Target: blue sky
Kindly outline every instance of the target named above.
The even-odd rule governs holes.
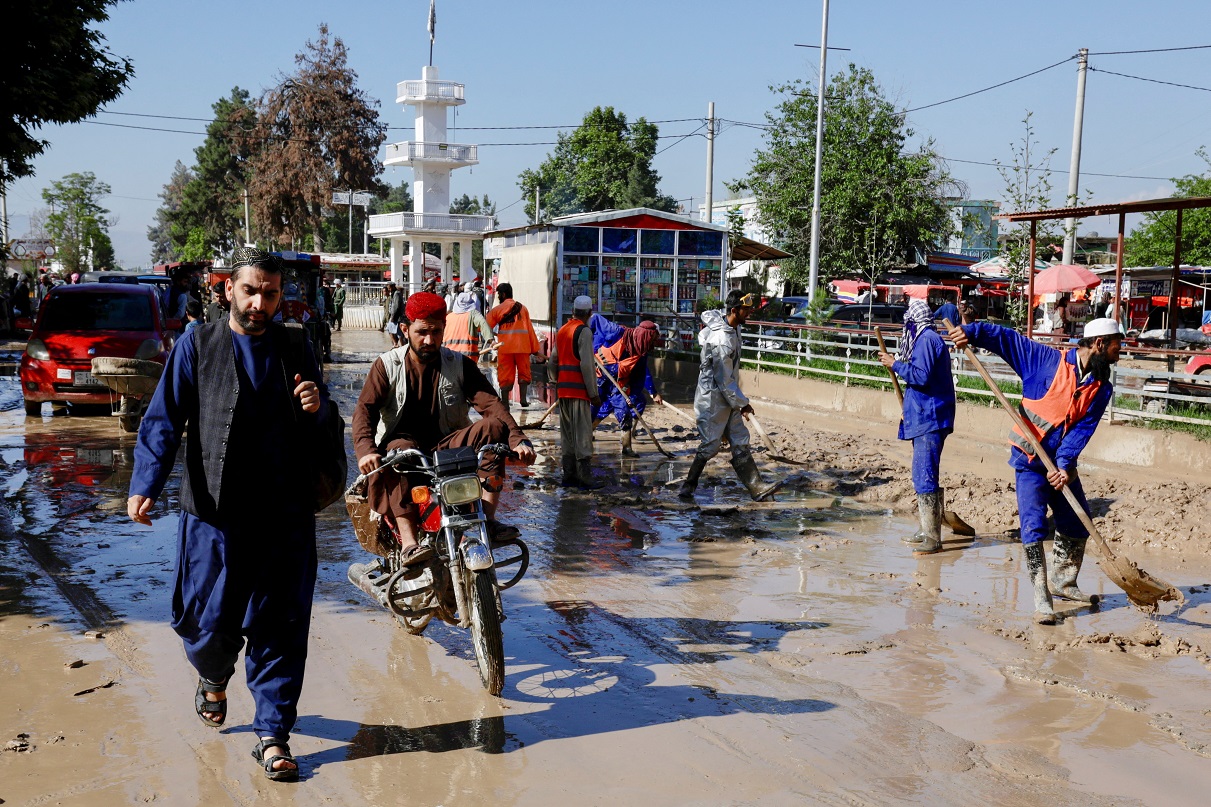
[[[677,122],[660,124],[661,135],[680,135],[697,129],[712,99],[719,118],[758,123],[777,100],[768,87],[797,77],[815,81],[819,51],[793,45],[819,42],[821,15],[818,0],[620,0],[596,4],[534,0],[513,3],[439,0],[435,60],[442,78],[466,83],[467,104],[458,110],[456,141],[482,144],[553,142],[553,130],[462,131],[466,127],[574,125],[594,105],[612,105],[632,118]],[[396,82],[418,77],[428,58],[427,0],[323,2],[136,0],[119,4],[102,30],[113,52],[133,60],[137,76],[108,112],[207,117],[212,103],[238,85],[257,95],[293,69],[293,57],[324,21],[349,47],[351,64],[390,127],[411,127],[411,115],[393,102]],[[910,109],[970,92],[1058,62],[1082,47],[1105,52],[1211,44],[1211,3],[1160,0],[1146,4],[1127,0],[991,3],[984,0],[831,0],[830,44],[853,50],[829,55],[830,74],[850,61],[870,68],[894,100]],[[1108,71],[1211,88],[1211,49],[1165,53],[1091,56],[1086,101],[1081,187],[1100,203],[1163,196],[1172,189],[1166,177],[1207,170],[1194,151],[1211,140],[1211,93],[1113,76]],[[11,234],[24,234],[29,212],[42,207],[40,189],[69,172],[92,171],[113,188],[107,205],[119,220],[111,232],[122,265],[147,265],[149,246],[145,233],[176,160],[191,164],[202,136],[79,124],[43,130],[52,147],[36,162],[37,176],[15,183],[8,195]],[[1076,79],[1073,61],[1006,87],[911,114],[909,121],[920,137],[933,137],[941,154],[956,160],[1009,162],[1026,110],[1033,111],[1037,137],[1045,149],[1057,148],[1052,168],[1068,169]],[[544,159],[550,145],[481,145],[479,166],[454,172],[451,193],[485,194],[498,202],[503,226],[523,223],[516,176]],[[669,145],[655,160],[665,193],[699,204],[705,189],[705,140],[696,135]],[[716,142],[715,198],[725,195],[723,182],[744,174],[762,137],[756,129],[726,125]],[[950,168],[976,198],[1000,198],[1004,185],[992,167],[953,162]],[[97,122],[202,131],[204,123],[101,114]],[[1115,224],[1104,218],[1085,221],[1083,231],[1113,232]],[[386,169],[387,182],[411,181],[409,169]],[[1067,176],[1055,174],[1056,203],[1067,189]],[[1090,171],[1159,179],[1094,177]],[[390,131],[389,141],[410,139],[404,128]]]

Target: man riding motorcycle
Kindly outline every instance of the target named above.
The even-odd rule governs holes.
[[[535,461],[535,450],[473,360],[442,346],[447,308],[440,295],[420,291],[409,298],[405,308],[404,344],[383,354],[373,363],[353,413],[352,435],[360,473],[367,474],[379,467],[383,456],[390,450],[416,448],[428,454],[438,448],[475,447],[505,442],[526,465]],[[406,475],[388,471],[369,476],[368,499],[373,510],[395,524],[405,566],[421,563],[433,556],[432,548],[418,545],[418,510],[411,498],[411,485]],[[478,470],[484,488],[483,505],[491,538],[502,538],[517,534],[515,529],[494,520],[505,473],[504,458],[486,453]],[[472,425],[468,414],[473,406],[482,418]]]

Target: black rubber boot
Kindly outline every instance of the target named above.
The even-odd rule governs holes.
[[[595,481],[592,474],[591,461],[589,458],[583,458],[576,461],[576,472],[579,482],[579,488],[586,490],[596,490],[603,487],[605,483]]]
[[[1043,542],[1024,544],[1024,552],[1026,557],[1028,570],[1033,588],[1035,609],[1035,622],[1044,625],[1054,625],[1056,620],[1051,597],[1047,582],[1047,573]]]
[[[528,393],[529,383],[519,383],[519,398],[520,396],[519,408],[526,409],[530,406],[528,399]]]
[[[633,431],[629,430],[625,430],[621,432],[621,456],[631,458],[639,456],[632,448],[633,436]]]
[[[677,496],[682,499],[689,500],[693,499],[694,493],[698,485],[700,477],[709,459],[700,456],[696,454],[692,462],[686,478],[682,483],[678,491]]]
[[[754,501],[761,501],[775,492],[779,486],[777,483],[766,484],[762,478],[754,460],[749,450],[734,456],[731,463],[738,476],[749,492]]]
[[[943,501],[943,496],[939,490],[928,494],[918,494],[917,500],[920,524],[920,542],[913,545],[913,555],[919,555],[931,554],[939,551],[942,547],[940,538]]]
[[[576,487],[580,484],[577,472],[577,465],[575,457],[571,455],[562,455],[562,474],[561,486],[566,487]]]
[[[1076,583],[1083,561],[1087,538],[1078,539],[1061,534],[1057,531],[1054,537],[1053,550],[1049,577],[1050,589],[1053,595],[1068,600],[1096,605],[1100,599],[1098,595],[1087,595],[1078,588]]]

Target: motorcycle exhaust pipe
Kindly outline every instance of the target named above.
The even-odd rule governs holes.
[[[384,587],[375,584],[375,580],[385,581],[386,574],[372,580],[369,573],[372,567],[366,564],[351,564],[348,570],[347,577],[350,583],[362,591],[381,606],[386,607],[386,592]]]

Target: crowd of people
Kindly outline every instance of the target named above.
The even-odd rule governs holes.
[[[164,489],[179,447],[187,443],[171,622],[198,677],[194,710],[206,726],[222,727],[227,719],[227,688],[241,650],[255,707],[253,756],[271,780],[297,780],[298,766],[288,747],[304,676],[310,613],[316,578],[315,514],[305,481],[310,447],[333,414],[316,353],[306,341],[297,352],[278,321],[288,282],[274,256],[245,247],[233,254],[231,277],[212,287],[206,308],[180,285],[187,328],[174,348],[139,432],[128,506],[130,519],[149,525],[151,507]],[[1049,474],[1022,432],[1011,436],[1021,529],[1038,622],[1054,623],[1053,596],[1091,603],[1076,585],[1088,533],[1060,493],[1068,486],[1087,510],[1077,470],[1079,458],[1111,396],[1110,367],[1118,359],[1122,333],[1115,319],[1094,319],[1076,345],[1061,352],[1004,328],[911,300],[897,354],[880,353],[879,359],[906,386],[898,438],[913,442],[912,482],[918,498],[919,530],[906,539],[920,556],[939,552],[946,495],[939,482],[940,457],[957,418],[948,339],[956,348],[979,347],[1002,356],[1022,379],[1026,421],[1059,469]],[[421,539],[420,518],[407,474],[374,473],[392,450],[415,448],[423,451],[506,443],[523,464],[535,462],[535,448],[509,410],[514,385],[520,408],[528,408],[532,358],[545,355],[528,310],[506,282],[495,288],[495,305],[473,281],[454,289],[431,288],[409,295],[389,284],[383,298],[392,345],[373,361],[352,413],[352,442],[358,470],[368,476],[368,502],[391,529],[402,566],[425,563],[435,551]],[[574,298],[569,317],[556,331],[544,362],[559,419],[562,485],[587,491],[602,487],[592,468],[594,430],[611,414],[620,430],[622,455],[633,456],[633,431],[648,402],[663,402],[649,359],[662,337],[652,320],[625,327],[594,311],[591,297]],[[757,305],[753,295],[731,290],[720,308],[702,313],[694,413],[700,441],[676,496],[692,501],[707,464],[726,445],[733,469],[754,501],[769,498],[779,487],[764,480],[752,452],[746,420],[754,411],[740,384],[741,329]],[[519,532],[496,518],[507,475],[504,458],[488,452],[478,466],[490,540],[503,540]],[[340,327],[341,284],[314,307]],[[1050,510],[1057,530],[1050,564],[1042,553]],[[275,505],[268,510],[249,510],[245,500],[252,494]],[[496,385],[480,365],[496,357]],[[940,333],[936,319],[961,319]]]

